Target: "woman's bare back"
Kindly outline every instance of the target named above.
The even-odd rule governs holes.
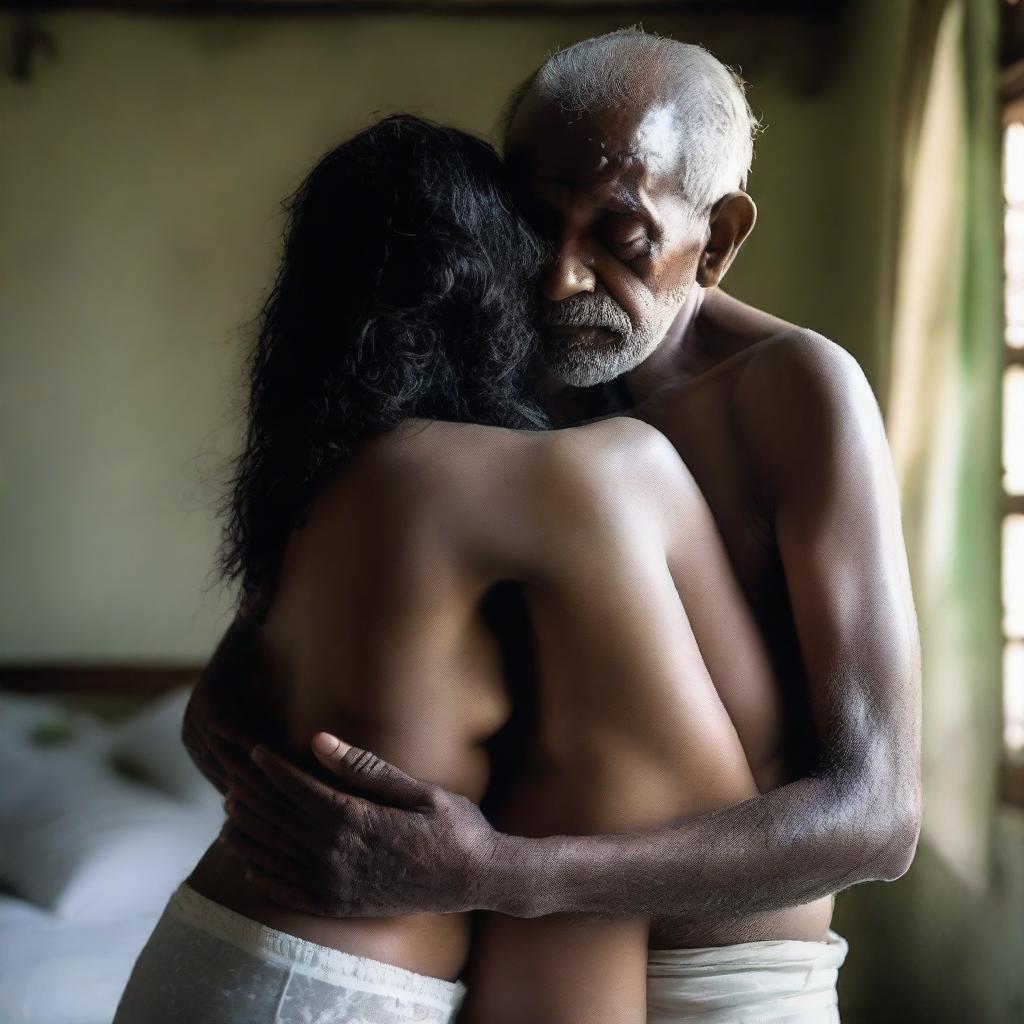
[[[532,433],[450,423],[410,423],[365,445],[318,500],[308,521],[290,540],[260,637],[277,691],[270,699],[285,724],[283,746],[303,760],[311,734],[325,728],[385,758],[410,774],[480,802],[491,777],[486,743],[508,722],[516,696],[507,685],[499,643],[484,613],[485,598],[500,581],[518,581],[530,606],[534,634],[520,639],[536,645],[540,725],[531,754],[534,784],[560,750],[576,702],[588,700],[580,685],[597,692],[601,672],[631,690],[618,708],[609,698],[601,727],[648,769],[659,764],[664,797],[619,791],[612,802],[630,808],[625,817],[601,808],[592,830],[624,831],[755,794],[748,759],[760,784],[771,783],[781,740],[779,708],[767,660],[751,620],[733,606],[743,602],[699,493],[686,492],[684,506],[666,501],[657,458],[648,468],[652,491],[616,485],[617,472],[636,479],[637,447],[649,449],[657,433],[636,421],[618,420],[558,432]],[[271,926],[323,944],[439,977],[456,978],[468,954],[469,928],[465,915],[330,920],[283,911],[244,884],[226,852],[215,846],[190,881],[204,894]],[[729,690],[745,779],[720,785],[713,774],[690,794],[672,773],[685,769],[686,753],[673,748],[673,729],[692,712],[665,673],[654,687],[643,664],[629,664],[629,637],[644,628],[655,645],[669,642],[674,627],[692,663],[705,656],[712,680],[718,672],[746,672],[747,686]],[[643,587],[650,572],[661,572],[676,601],[698,609],[690,624],[657,599],[646,610],[646,621],[618,617],[613,601],[599,636],[583,618],[573,623],[573,601],[595,586]],[[506,810],[505,828],[528,832],[527,821],[547,828],[541,790],[524,784]],[[593,524],[614,516],[625,494],[639,516],[622,535],[637,541],[625,551],[604,549]],[[675,533],[668,550],[660,537],[635,537],[652,524],[646,505],[657,506],[664,535]],[[702,699],[721,727],[733,729],[709,686]],[[559,833],[588,830],[565,822],[549,826]],[[627,662],[608,657],[620,647]],[[798,911],[787,928],[801,928]],[[772,934],[762,921],[757,935]]]
[[[307,522],[290,537],[270,606],[259,632],[267,712],[282,725],[278,741],[294,760],[316,770],[307,750],[310,736],[324,728],[372,750],[413,775],[480,802],[491,776],[486,741],[501,729],[511,712],[499,643],[484,614],[484,597],[508,565],[501,546],[462,526],[486,511],[485,482],[488,459],[504,441],[508,465],[522,464],[531,434],[455,424],[406,425],[363,446],[317,501]],[[203,894],[265,924],[319,943],[437,977],[455,979],[468,954],[469,930],[467,915],[420,915],[382,920],[317,918],[279,908],[242,880],[228,851],[215,844],[189,882]]]

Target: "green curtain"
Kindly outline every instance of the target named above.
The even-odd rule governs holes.
[[[1000,455],[998,443],[1002,349],[1001,286],[1001,209],[996,2],[952,0],[920,5],[909,38],[904,147],[887,394],[887,424],[902,492],[904,524],[921,626],[924,691],[925,839],[970,886],[985,887],[988,868],[988,840],[994,807],[1001,730],[999,564]]]
[[[895,220],[889,251],[880,254],[881,296],[876,388],[882,403],[901,492],[903,522],[921,630],[923,681],[923,772],[925,811],[919,855],[907,876],[894,885],[858,888],[839,899],[837,925],[849,937],[852,951],[839,983],[844,1024],[926,1021],[932,1024],[1011,1024],[1024,1009],[1024,827],[1007,832],[1008,817],[997,809],[1001,732],[1001,656],[999,572],[1002,309],[1000,135],[997,0],[921,0],[889,6],[894,30],[902,34],[901,85],[896,123],[898,151],[886,205]]]

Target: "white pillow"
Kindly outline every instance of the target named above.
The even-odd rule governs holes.
[[[217,835],[223,818],[219,805],[202,809],[180,805],[134,784],[108,775],[94,765],[80,764],[63,774],[46,773],[45,784],[23,788],[20,799],[6,800],[2,825],[5,840],[0,848],[0,877],[15,893],[61,916],[85,920],[101,920],[159,909]]]
[[[31,698],[0,695],[0,837],[0,866],[4,861],[7,847],[14,837],[15,828],[26,807],[62,785],[64,780],[77,778],[84,772],[96,772],[105,761],[108,739],[106,729],[91,717],[73,713],[46,698]]]
[[[152,785],[164,793],[189,803],[206,805],[219,804],[221,798],[213,786],[207,782],[192,762],[181,740],[181,728],[184,711],[190,695],[190,688],[182,688],[160,698],[113,729],[109,754],[115,768]]]
[[[191,764],[178,735],[186,693],[178,693],[113,731],[87,716],[70,712],[46,699],[0,696],[0,881],[26,899],[61,916],[95,920],[159,909],[216,835],[224,818],[219,796]],[[142,773],[159,777],[171,789],[176,778],[182,790],[192,787],[201,797],[188,804],[169,799],[153,788],[117,776],[110,751],[119,739],[125,749],[152,756],[153,764]]]
[[[62,706],[55,698],[28,696],[0,693],[0,747],[7,749],[14,747],[34,750],[42,752],[52,750],[77,751],[79,755],[93,754],[105,748],[107,741],[107,730],[94,716]]]

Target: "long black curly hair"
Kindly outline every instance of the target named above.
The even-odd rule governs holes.
[[[264,593],[275,576],[288,535],[305,520],[315,498],[360,440],[415,417],[540,430],[549,425],[534,396],[534,357],[539,346],[532,321],[531,283],[544,258],[542,245],[515,210],[503,185],[501,163],[491,146],[470,135],[404,114],[384,119],[326,154],[286,204],[289,217],[280,269],[259,321],[259,332],[251,355],[247,434],[224,509],[226,519],[219,567],[226,581],[240,581],[243,604]]]

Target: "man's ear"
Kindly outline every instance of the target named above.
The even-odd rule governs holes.
[[[756,206],[749,195],[741,191],[734,191],[723,196],[713,207],[709,219],[709,237],[702,254],[696,279],[698,284],[705,288],[717,286],[724,277],[743,243],[753,228],[756,218]]]

